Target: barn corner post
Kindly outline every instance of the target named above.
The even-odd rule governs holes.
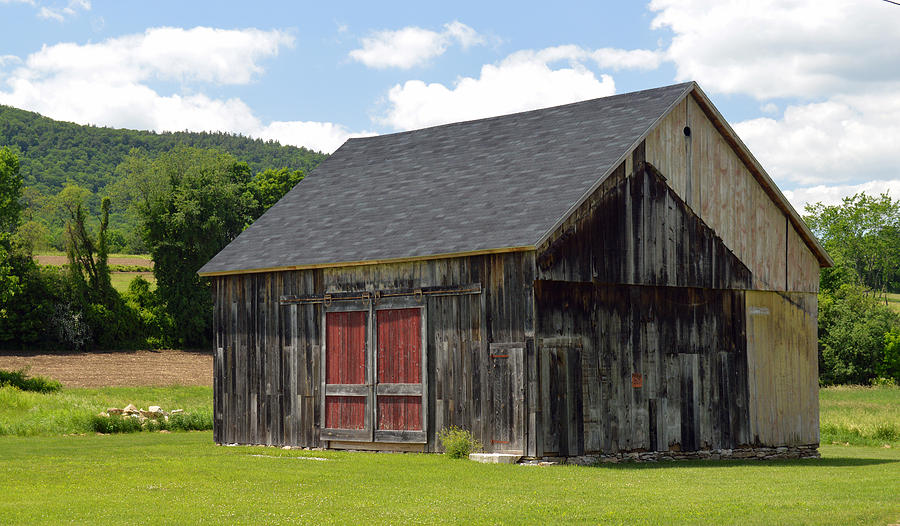
[[[816,301],[819,268],[831,262],[792,207],[694,82],[545,109],[348,142],[200,270],[214,279],[215,441],[371,450],[441,451],[436,434],[448,425],[468,429],[491,451],[538,458],[640,460],[737,456],[814,456],[818,440]],[[403,192],[388,184],[371,184],[373,180],[401,183]]]

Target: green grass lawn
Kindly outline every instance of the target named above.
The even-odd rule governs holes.
[[[526,524],[889,524],[900,520],[900,450],[845,446],[823,446],[823,460],[694,462],[617,465],[603,467],[490,465],[451,460],[441,455],[344,453],[255,447],[215,447],[209,432],[68,437],[0,437],[0,522],[7,524],[110,523],[137,524],[417,524],[421,523]]]
[[[828,444],[834,442],[861,445],[882,446],[886,444],[900,448],[900,387],[836,386],[820,389],[820,417],[821,443]]]
[[[120,293],[126,293],[130,284],[133,279],[139,275],[149,282],[151,283],[151,290],[155,289],[155,277],[152,272],[111,272],[110,275],[112,287]]]
[[[887,302],[889,307],[895,311],[900,313],[900,294],[896,293],[886,293]]]
[[[123,407],[129,403],[146,409],[151,405],[160,405],[164,410],[183,409],[189,413],[205,412],[211,414],[212,398],[212,388],[201,386],[185,387],[110,387],[95,389],[82,388],[64,389],[57,393],[45,394],[21,391],[11,387],[0,387],[0,435],[17,435],[22,436],[71,434],[91,432],[90,423],[91,416],[112,407]]]
[[[698,461],[609,465],[595,467],[490,465],[451,460],[442,455],[352,453],[256,447],[225,447],[213,445],[211,432],[189,432],[64,436],[60,433],[84,433],[76,426],[79,419],[113,405],[162,405],[165,409],[209,410],[212,395],[209,387],[66,389],[48,396],[0,388],[0,427],[26,436],[0,436],[0,524],[116,523],[131,524],[387,524],[425,523],[524,524],[892,524],[900,522],[900,446],[864,437],[868,429],[898,421],[900,388],[833,388],[821,389],[822,423],[860,427],[849,446],[831,444],[823,430],[822,459],[783,461]],[[877,446],[851,445],[854,440]]]

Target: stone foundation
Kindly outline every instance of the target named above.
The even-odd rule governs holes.
[[[592,465],[604,463],[637,462],[650,462],[684,460],[721,460],[738,459],[763,460],[820,458],[817,444],[810,445],[773,447],[755,447],[693,451],[657,451],[627,452],[604,455],[588,455],[572,457],[557,457],[523,458],[519,464],[540,465],[568,464],[581,465]]]

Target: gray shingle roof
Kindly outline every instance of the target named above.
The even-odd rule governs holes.
[[[201,274],[415,257],[535,245],[666,111],[694,86],[693,82],[597,99],[562,106],[375,137],[350,139],[200,270]]]

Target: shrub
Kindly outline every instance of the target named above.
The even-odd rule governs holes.
[[[891,379],[895,381],[900,381],[900,328],[896,328],[886,334],[884,340],[885,344],[883,358],[878,370],[880,376],[887,379]]]
[[[92,430],[99,433],[109,434],[114,433],[121,433],[138,432],[142,430],[142,425],[138,418],[128,416],[112,415],[105,416],[103,415],[93,415],[90,422]]]
[[[213,429],[212,413],[208,411],[199,411],[191,413],[177,413],[169,416],[168,420],[147,418],[143,422],[138,418],[130,416],[97,414],[92,416],[90,426],[93,431],[106,434],[117,433],[125,433],[145,431],[151,432],[164,430],[171,431],[190,431],[195,430],[199,431]]]
[[[52,393],[60,390],[62,386],[60,382],[42,376],[28,377],[26,370],[22,369],[17,371],[12,371],[0,370],[0,387],[8,385],[24,391],[30,391],[44,393]]]
[[[182,430],[186,431],[193,430],[208,430],[213,428],[213,420],[211,411],[199,411],[191,413],[178,413],[171,415],[166,423],[167,429],[172,430]]]
[[[445,452],[449,457],[454,459],[467,458],[469,454],[482,449],[482,444],[468,431],[455,426],[443,429],[439,432],[438,437],[441,442]]]
[[[867,384],[878,375],[878,370],[885,360],[885,335],[900,325],[900,317],[881,302],[872,294],[857,286],[844,285],[832,293],[822,293],[819,297],[819,358],[820,380],[823,385],[842,384]]]

